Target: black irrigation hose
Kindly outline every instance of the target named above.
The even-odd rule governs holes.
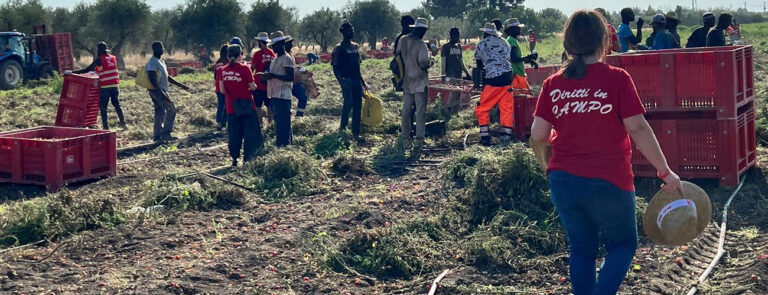
[[[719,241],[718,244],[717,255],[713,259],[694,285],[692,286],[687,295],[693,295],[697,293],[698,289],[698,285],[706,281],[708,277],[720,260],[725,253],[724,246],[726,236],[727,228],[727,218],[728,210],[734,197],[736,196],[742,187],[746,179],[746,173],[740,181],[738,186],[731,195],[724,207],[720,229]]]

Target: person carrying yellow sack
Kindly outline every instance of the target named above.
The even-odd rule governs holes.
[[[507,142],[511,139],[514,123],[514,98],[512,85],[514,74],[510,60],[511,48],[508,42],[500,37],[501,35],[493,23],[486,23],[484,27],[480,29],[484,34],[483,38],[477,45],[475,52],[475,60],[479,69],[484,69],[485,75],[483,79],[483,90],[475,110],[480,130],[481,144],[487,146],[491,144],[491,138],[489,132],[490,117],[489,112],[497,105],[499,106],[500,120],[503,131],[502,141]]]

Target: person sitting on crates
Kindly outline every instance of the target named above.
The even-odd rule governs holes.
[[[535,60],[538,54],[533,50],[532,54],[522,57],[522,51],[517,38],[521,35],[521,29],[526,26],[519,22],[518,18],[513,18],[506,21],[504,25],[504,31],[508,36],[507,41],[511,47],[510,60],[514,75],[512,84],[512,88],[516,90],[526,91],[530,90],[526,77],[525,67],[525,63],[529,63],[535,67],[537,67]]]
[[[620,49],[621,54],[627,52],[636,45],[642,42],[642,28],[644,24],[644,20],[641,18],[637,18],[637,30],[636,34],[633,34],[631,29],[629,26],[630,22],[635,21],[635,14],[632,8],[625,8],[621,10],[622,24],[619,25],[617,34],[619,39]]]
[[[73,71],[66,71],[65,74],[81,74],[94,71],[99,75],[98,85],[100,89],[99,102],[100,115],[102,120],[103,129],[107,130],[109,129],[107,109],[110,100],[115,109],[119,120],[118,126],[122,128],[126,128],[125,118],[119,100],[119,86],[120,82],[117,61],[116,57],[110,54],[110,51],[106,42],[102,41],[97,44],[97,55],[89,66],[81,70]]]
[[[451,28],[449,35],[450,38],[448,43],[444,44],[441,49],[441,70],[443,83],[444,82],[449,79],[462,79],[462,73],[465,73],[465,78],[463,79],[471,80],[471,76],[463,61],[463,57],[462,48],[460,42],[460,32],[458,28]],[[459,102],[460,92],[456,91],[451,91],[449,102],[447,108],[452,109],[457,108]]]
[[[499,105],[500,121],[504,134],[501,141],[510,142],[514,124],[514,97],[511,86],[514,78],[514,74],[510,59],[511,51],[510,43],[501,38],[501,34],[493,23],[486,23],[484,27],[480,29],[484,34],[483,39],[477,44],[474,56],[478,68],[485,72],[483,79],[483,90],[475,110],[480,130],[481,144],[487,146],[491,145],[491,139],[489,131],[490,119],[489,111]]]
[[[716,17],[714,13],[710,12],[707,12],[702,15],[703,26],[695,29],[690,36],[687,41],[686,48],[693,48],[706,47],[707,39],[707,35],[710,29],[715,26],[716,21]]]
[[[599,62],[605,54],[608,35],[603,17],[593,10],[581,10],[575,12],[566,23],[563,44],[571,57],[562,70],[545,81],[537,103],[532,130],[531,141],[538,158],[544,159],[551,143],[551,157],[545,162],[551,194],[551,200],[559,216],[569,242],[570,280],[574,294],[616,294],[620,287],[633,260],[638,243],[635,203],[634,177],[632,167],[632,141],[658,172],[659,177],[665,182],[663,190],[683,193],[680,179],[670,168],[650,127],[643,116],[645,111],[633,81],[627,71]],[[597,279],[595,265],[602,245],[606,250],[605,260]]]
[[[707,36],[707,47],[726,46],[725,30],[732,25],[732,15],[724,13],[719,16],[717,26],[712,28],[709,32]]]

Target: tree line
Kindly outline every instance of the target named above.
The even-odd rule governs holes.
[[[124,66],[123,53],[145,53],[153,41],[162,40],[170,52],[181,51],[194,52],[200,44],[213,51],[236,35],[247,42],[260,31],[272,32],[280,29],[296,38],[300,45],[318,46],[318,51],[326,52],[341,39],[337,29],[345,19],[356,27],[358,41],[367,43],[371,49],[385,36],[392,40],[400,31],[399,19],[404,13],[429,19],[431,28],[425,38],[445,41],[450,28],[459,27],[464,38],[480,37],[480,33],[477,28],[494,19],[518,18],[541,37],[561,32],[568,17],[555,7],[537,11],[524,6],[524,0],[427,0],[414,10],[402,12],[387,0],[354,0],[340,10],[324,8],[300,17],[296,8],[284,5],[278,0],[259,0],[245,8],[238,0],[189,0],[173,9],[152,10],[145,0],[98,0],[93,3],[80,3],[71,8],[45,7],[40,0],[9,0],[0,6],[0,30],[15,30],[31,34],[35,26],[46,25],[49,32],[71,32],[76,57],[95,54],[96,42],[104,40],[109,43],[120,64]],[[691,11],[678,6],[677,11],[683,25],[698,25],[703,11]],[[737,10],[732,13],[740,23],[765,22],[763,14]],[[649,19],[660,10],[650,7],[644,10],[635,7],[636,14]],[[612,23],[617,24],[621,21],[618,11],[609,12]]]

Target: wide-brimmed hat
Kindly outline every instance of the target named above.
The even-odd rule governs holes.
[[[481,31],[488,34],[496,34],[494,35],[499,36],[502,34],[496,28],[495,24],[491,23],[492,22],[489,22],[485,23],[484,27],[479,29]]]
[[[662,14],[656,14],[653,18],[651,24],[666,24],[666,17]]]
[[[512,18],[507,20],[504,23],[504,28],[517,27],[523,28],[525,25],[519,22],[518,18]]]
[[[678,23],[680,22],[677,13],[673,11],[671,11],[665,15],[667,22]]]
[[[273,32],[270,37],[271,41],[269,44],[269,46],[273,46],[275,44],[279,42],[286,41],[286,37],[282,31],[275,31],[277,32]]]
[[[712,211],[710,199],[704,190],[692,183],[682,181],[684,197],[677,191],[672,192],[660,191],[650,201],[643,218],[643,228],[646,235],[651,241],[659,244],[673,246],[684,245],[700,235],[705,229],[711,219]]]
[[[286,35],[285,38],[285,40],[284,40],[286,43],[294,40],[291,35]]]
[[[269,38],[269,34],[266,32],[259,32],[256,37],[254,37],[255,40],[270,43],[271,41]]]
[[[425,18],[417,18],[414,24],[409,26],[409,27],[414,28],[422,28],[429,29],[428,20]]]

